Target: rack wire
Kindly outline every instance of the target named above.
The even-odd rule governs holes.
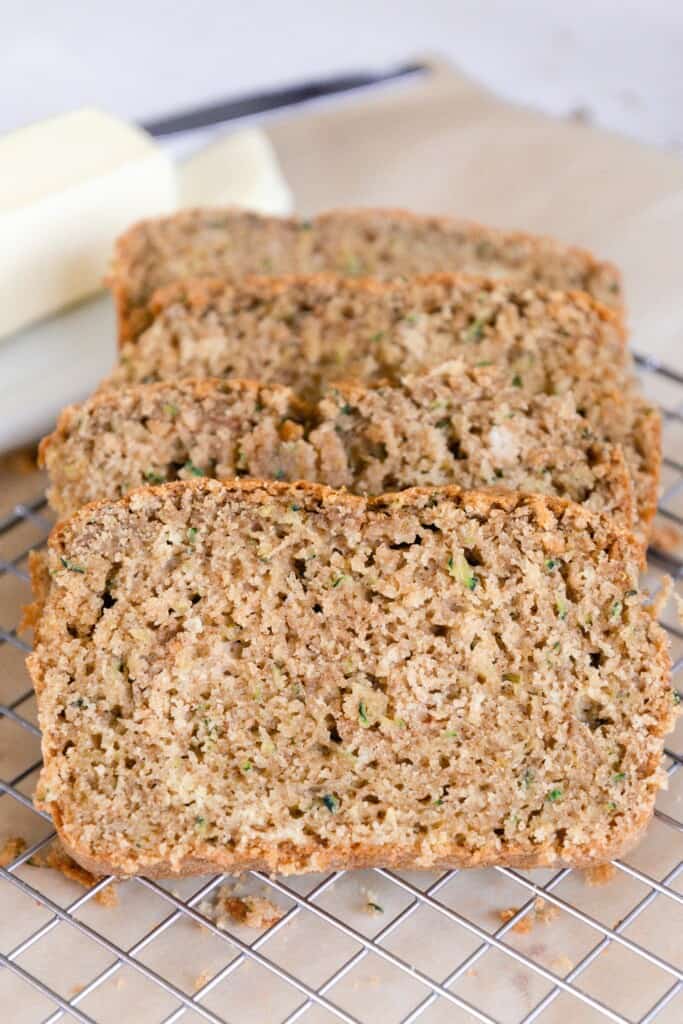
[[[8,1024],[78,1021],[88,1024],[209,1021],[215,1024],[330,1022],[399,1024],[480,1021],[490,1024],[578,1024],[602,1021],[672,1024],[683,1020],[683,761],[681,736],[670,738],[663,757],[670,788],[661,792],[647,840],[630,856],[614,862],[615,877],[602,888],[590,888],[580,873],[568,870],[523,872],[504,868],[473,872],[416,873],[381,870],[281,879],[253,873],[239,881],[245,892],[266,892],[282,909],[279,921],[256,932],[238,924],[218,926],[206,907],[226,879],[220,876],[169,883],[140,878],[119,885],[120,908],[99,907],[97,897],[111,880],[102,878],[84,890],[29,862],[55,837],[48,816],[34,809],[30,798],[41,762],[33,696],[22,661],[29,648],[17,631],[21,604],[28,600],[27,554],[43,545],[51,524],[43,495],[12,508],[0,524],[0,842],[17,831],[30,834],[29,845],[0,870],[0,1019]],[[659,510],[660,524],[683,528],[683,375],[648,358],[636,357],[646,391],[662,403],[664,430],[664,488]],[[651,548],[646,582],[653,595],[662,584],[656,572],[669,572],[676,586],[683,581],[682,554],[662,545]],[[683,665],[683,630],[664,612],[663,623],[671,636],[676,687]]]

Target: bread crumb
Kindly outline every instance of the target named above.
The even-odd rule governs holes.
[[[68,855],[59,842],[55,840],[49,846],[38,852],[28,860],[29,866],[41,868],[45,867],[57,870],[67,878],[86,888],[90,888],[101,880],[101,876],[95,876],[80,866]],[[118,895],[113,884],[110,883],[95,894],[93,898],[98,904],[108,907],[114,907],[118,905]]]
[[[552,961],[551,965],[554,971],[559,975],[563,976],[567,974],[569,970],[571,970],[573,966],[572,960],[562,953]]]
[[[197,992],[205,986],[211,978],[213,976],[209,970],[203,970],[197,977],[194,982],[194,989],[195,993]]]
[[[657,522],[651,528],[649,541],[651,546],[663,553],[668,554],[672,553],[678,549],[683,543],[683,535],[680,530],[674,523],[666,522]]]
[[[84,986],[80,984],[74,984],[70,990],[70,994],[72,997],[78,994],[83,990]]]
[[[558,917],[561,909],[556,905],[547,903],[547,901],[541,898],[537,898],[534,903],[534,917],[539,923],[546,924]]]
[[[366,913],[372,916],[376,916],[384,914],[384,907],[379,903],[376,891],[361,887],[361,892],[364,898],[363,904],[363,908]]]
[[[616,871],[614,864],[608,862],[604,864],[595,866],[584,870],[583,874],[585,883],[592,887],[601,886],[607,884],[614,878]]]
[[[230,923],[257,929],[266,929],[271,927],[283,917],[284,910],[265,897],[248,895],[240,896],[235,894],[236,885],[221,885],[213,899],[204,900],[198,907],[199,911],[220,928],[225,929]]]
[[[115,985],[116,989],[122,989],[125,985],[125,978],[120,975],[116,978]]]
[[[466,971],[466,975],[467,977],[474,978],[478,976],[478,972],[477,971],[473,966]]]
[[[546,902],[541,898],[537,898],[534,902],[533,908],[513,926],[512,931],[518,934],[529,934],[536,923],[546,924],[559,915],[559,908]],[[498,916],[502,923],[506,923],[513,919],[519,912],[519,907],[509,907],[498,912]]]
[[[527,934],[532,930],[533,924],[530,911],[513,926],[512,931],[518,934]],[[499,917],[502,923],[506,923],[516,916],[520,908],[516,907],[510,907],[499,911]]]
[[[26,849],[27,845],[26,841],[21,837],[8,837],[0,849],[0,866],[6,867],[11,863]]]

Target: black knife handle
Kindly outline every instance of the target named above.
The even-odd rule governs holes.
[[[370,73],[360,72],[313,80],[293,85],[217,102],[144,123],[142,127],[153,136],[159,137],[210,126],[236,119],[302,103],[317,98],[351,91],[363,87],[375,85],[421,72],[427,67],[419,63],[408,63],[381,73]]]

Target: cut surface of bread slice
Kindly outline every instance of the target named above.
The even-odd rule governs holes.
[[[61,517],[67,517],[87,502],[121,496],[138,486],[206,476],[217,478],[248,476],[269,479],[318,480],[318,456],[306,437],[311,407],[297,400],[289,388],[277,385],[262,386],[250,381],[207,379],[160,382],[95,395],[81,405],[69,407],[61,413],[55,432],[40,442],[39,461],[49,472],[48,501]]]
[[[598,441],[574,410],[571,396],[530,395],[509,382],[508,375],[497,366],[468,368],[458,361],[421,376],[405,378],[399,385],[369,389],[350,383],[332,387],[316,408],[297,401],[287,387],[217,379],[170,381],[107,392],[62,412],[56,432],[41,443],[40,457],[50,474],[49,500],[60,516],[68,516],[89,501],[118,497],[137,486],[200,476],[219,478],[242,477],[320,482],[356,493],[374,494],[421,485],[455,484],[470,489],[493,487],[557,495],[609,514],[627,530],[635,526],[635,510],[631,478],[620,447]]]
[[[196,209],[136,224],[118,240],[109,279],[117,305],[121,340],[135,338],[149,323],[148,303],[156,289],[183,278],[205,276],[241,277],[247,274],[285,274],[329,271],[342,275],[385,278],[445,271],[475,273],[495,277],[509,277],[524,285],[540,283],[551,288],[584,290],[614,309],[622,309],[620,272],[611,264],[597,260],[589,253],[545,237],[491,228],[456,219],[416,215],[404,211],[373,209],[328,212],[307,220],[292,218],[283,219],[228,209]]]
[[[639,550],[633,539],[576,504],[548,498],[421,488],[372,500],[311,485],[195,480],[138,489],[118,501],[90,505],[52,531],[34,652],[28,660],[37,693],[44,763],[37,791],[38,806],[51,812],[65,848],[85,867],[98,873],[158,875],[258,868],[282,873],[380,865],[397,867],[587,865],[621,854],[635,843],[648,821],[661,780],[662,737],[675,720],[665,636],[638,593]]]
[[[346,281],[323,275],[311,278],[253,279],[234,285],[221,280],[179,283],[158,296],[154,324],[136,340],[123,347],[119,364],[102,388],[183,377],[238,377],[288,385],[300,396],[316,401],[329,383],[352,377],[365,384],[396,383],[403,375],[419,373],[458,358],[469,368],[492,363],[508,372],[508,382],[529,394],[573,394],[577,408],[599,439],[622,445],[634,482],[643,537],[656,510],[661,453],[661,428],[657,411],[640,396],[620,320],[583,294],[554,292],[465,276],[439,275],[402,282]]]

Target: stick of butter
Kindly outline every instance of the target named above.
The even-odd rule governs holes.
[[[257,129],[245,129],[235,133],[220,137],[180,164],[179,202],[182,207],[239,205],[265,214],[284,215],[291,213],[293,206],[292,193],[283,175],[271,142],[263,132]]]
[[[20,182],[12,184],[16,217],[11,242],[4,223],[10,224],[9,213],[0,208],[0,333],[42,316],[43,318],[0,344],[0,452],[29,442],[51,429],[61,407],[85,398],[111,369],[116,355],[116,334],[111,299],[103,294],[75,306],[76,299],[100,289],[115,237],[139,216],[162,212],[161,191],[165,191],[164,209],[175,208],[174,172],[178,177],[182,205],[239,205],[262,212],[290,213],[292,197],[268,138],[257,129],[246,129],[213,142],[174,169],[145,136],[131,128],[133,137],[141,137],[150,160],[149,170],[141,170],[142,159],[127,168],[119,162],[114,184],[106,189],[95,175],[85,184],[65,188],[65,168],[61,165],[61,189],[53,168],[50,190],[43,184],[43,200],[28,203],[29,188],[21,189],[27,201],[22,208],[16,205]],[[69,131],[75,152],[81,147],[80,130],[101,119],[118,127],[120,122],[94,112],[85,111],[38,126],[39,134],[51,127],[54,147],[59,148],[57,125],[76,118],[78,124]],[[21,132],[0,143],[0,188],[5,196],[19,169],[17,160],[12,176],[2,162],[3,147]],[[73,306],[55,317],[44,316],[69,303]],[[42,303],[31,300],[32,292],[40,292]],[[130,194],[135,189],[137,206]]]
[[[115,237],[136,219],[174,210],[177,204],[176,172],[172,160],[144,131],[99,110],[84,109],[22,128],[0,139],[0,337],[56,311],[101,289]]]

